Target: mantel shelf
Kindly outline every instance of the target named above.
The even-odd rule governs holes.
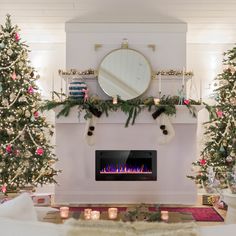
[[[177,124],[196,124],[197,122],[197,118],[193,117],[189,110],[188,109],[185,105],[177,105],[176,108],[176,115],[170,117],[172,123]],[[127,117],[122,111],[117,111],[115,112],[110,112],[108,117],[104,114],[99,118],[97,119],[97,123],[108,124],[125,124]],[[72,108],[68,116],[67,117],[61,116],[58,118],[56,118],[56,123],[60,124],[61,123],[75,123],[82,124],[87,122],[84,118],[84,112],[81,112],[80,116],[79,114],[78,116],[78,110],[76,107]],[[156,111],[154,110],[150,112],[146,110],[143,110],[137,117],[135,123],[136,124],[153,124],[157,121],[152,118],[152,112]],[[204,105],[195,105],[196,111],[197,115],[199,111],[204,108]],[[62,107],[58,107],[54,109],[56,115],[60,112],[61,108]]]

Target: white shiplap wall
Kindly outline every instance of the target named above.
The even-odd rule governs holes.
[[[30,55],[32,63],[39,72],[41,76],[40,81],[40,86],[45,97],[49,97],[52,86],[52,78],[55,78],[55,89],[59,91],[60,83],[60,79],[57,75],[57,69],[65,67],[65,43],[66,37],[64,28],[65,22],[73,19],[78,18],[82,21],[124,22],[128,21],[135,22],[185,22],[188,24],[187,45],[187,58],[188,68],[194,71],[195,75],[194,80],[199,91],[199,79],[202,80],[203,95],[207,96],[209,92],[209,86],[215,76],[221,69],[222,52],[233,46],[236,41],[236,0],[15,0],[0,0],[0,24],[4,24],[6,13],[12,14],[12,21],[17,24],[22,29],[21,36],[29,44],[31,51]],[[53,191],[50,187],[47,191]]]

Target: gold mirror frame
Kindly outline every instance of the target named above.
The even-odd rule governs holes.
[[[102,60],[99,66],[98,71],[98,82],[103,91],[108,95],[114,98],[118,96],[123,100],[129,100],[138,97],[144,93],[148,88],[150,84],[152,77],[152,73],[151,64],[143,54],[136,50],[128,48],[128,45],[123,44],[121,48],[113,50],[106,55]]]

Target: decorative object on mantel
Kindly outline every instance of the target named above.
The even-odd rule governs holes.
[[[87,78],[92,78],[96,79],[97,77],[97,70],[95,70],[90,68],[86,70],[70,69],[66,70],[60,69],[59,68],[58,73],[61,77],[66,78],[73,78],[78,75],[86,79]],[[155,71],[156,76],[157,75],[170,76],[182,76],[183,74],[183,70],[176,70],[171,69],[167,70],[161,70]],[[191,77],[195,74],[191,71],[184,71],[184,75],[187,76]],[[153,78],[155,78],[154,76]]]
[[[153,112],[153,109],[159,110],[160,108],[164,109],[163,113],[169,116],[172,116],[176,114],[176,107],[175,107],[178,103],[179,98],[176,96],[162,96],[158,105],[154,104],[154,97],[141,98],[137,98],[132,100],[123,101],[118,98],[118,102],[115,104],[113,104],[113,100],[102,100],[98,97],[91,96],[87,101],[80,99],[76,100],[67,98],[63,101],[53,101],[47,100],[41,110],[50,110],[56,107],[61,107],[60,111],[57,115],[57,119],[61,116],[68,116],[71,108],[77,106],[79,114],[83,110],[86,112],[84,117],[86,120],[94,115],[99,118],[103,113],[108,117],[110,112],[115,112],[119,110],[123,111],[128,116],[124,126],[127,127],[131,123],[133,126],[138,115],[142,110],[146,108],[149,112]],[[188,104],[184,104],[189,110],[193,117],[196,117],[196,108],[192,105],[201,105],[200,101],[190,100]]]
[[[73,78],[71,82],[69,83],[68,92],[68,96],[73,99],[80,99],[80,98],[88,100],[88,91],[87,86],[83,79],[78,77],[77,78]]]
[[[0,191],[6,195],[12,192],[26,191],[26,187],[42,185],[50,183],[56,183],[55,177],[59,171],[54,168],[54,164],[57,160],[53,151],[53,147],[50,143],[49,137],[53,135],[53,126],[47,122],[45,118],[39,111],[42,103],[42,99],[36,82],[39,78],[34,69],[29,63],[29,49],[25,42],[22,41],[19,35],[19,29],[17,25],[12,25],[10,15],[6,15],[6,24],[0,26],[0,44],[4,44],[4,49],[0,47],[0,111]]]
[[[223,61],[225,68],[222,73],[217,76],[215,84],[216,104],[212,106],[206,105],[207,110],[209,111],[210,121],[205,123],[206,129],[204,135],[205,142],[204,149],[202,150],[200,159],[193,163],[193,167],[195,171],[189,178],[193,179],[197,184],[202,185],[209,181],[209,168],[214,172],[213,179],[214,181],[211,180],[211,188],[229,188],[232,193],[236,194],[236,135],[235,137],[236,129],[236,105],[234,101],[236,96],[236,46],[232,49],[227,51],[224,55],[226,56]],[[219,182],[217,186],[215,186],[215,181]]]

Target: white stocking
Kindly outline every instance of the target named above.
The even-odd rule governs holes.
[[[95,140],[96,126],[96,117],[94,116],[91,117],[93,118],[88,119],[86,123],[84,135],[84,138],[88,145],[93,146],[95,144]]]
[[[173,139],[175,135],[175,131],[171,122],[169,116],[163,113],[157,118],[159,119],[156,119],[159,126],[160,133],[158,142],[161,144],[165,144],[169,142]],[[163,125],[165,126],[165,130],[169,133],[167,135],[163,134],[163,130],[160,129],[160,126]]]

